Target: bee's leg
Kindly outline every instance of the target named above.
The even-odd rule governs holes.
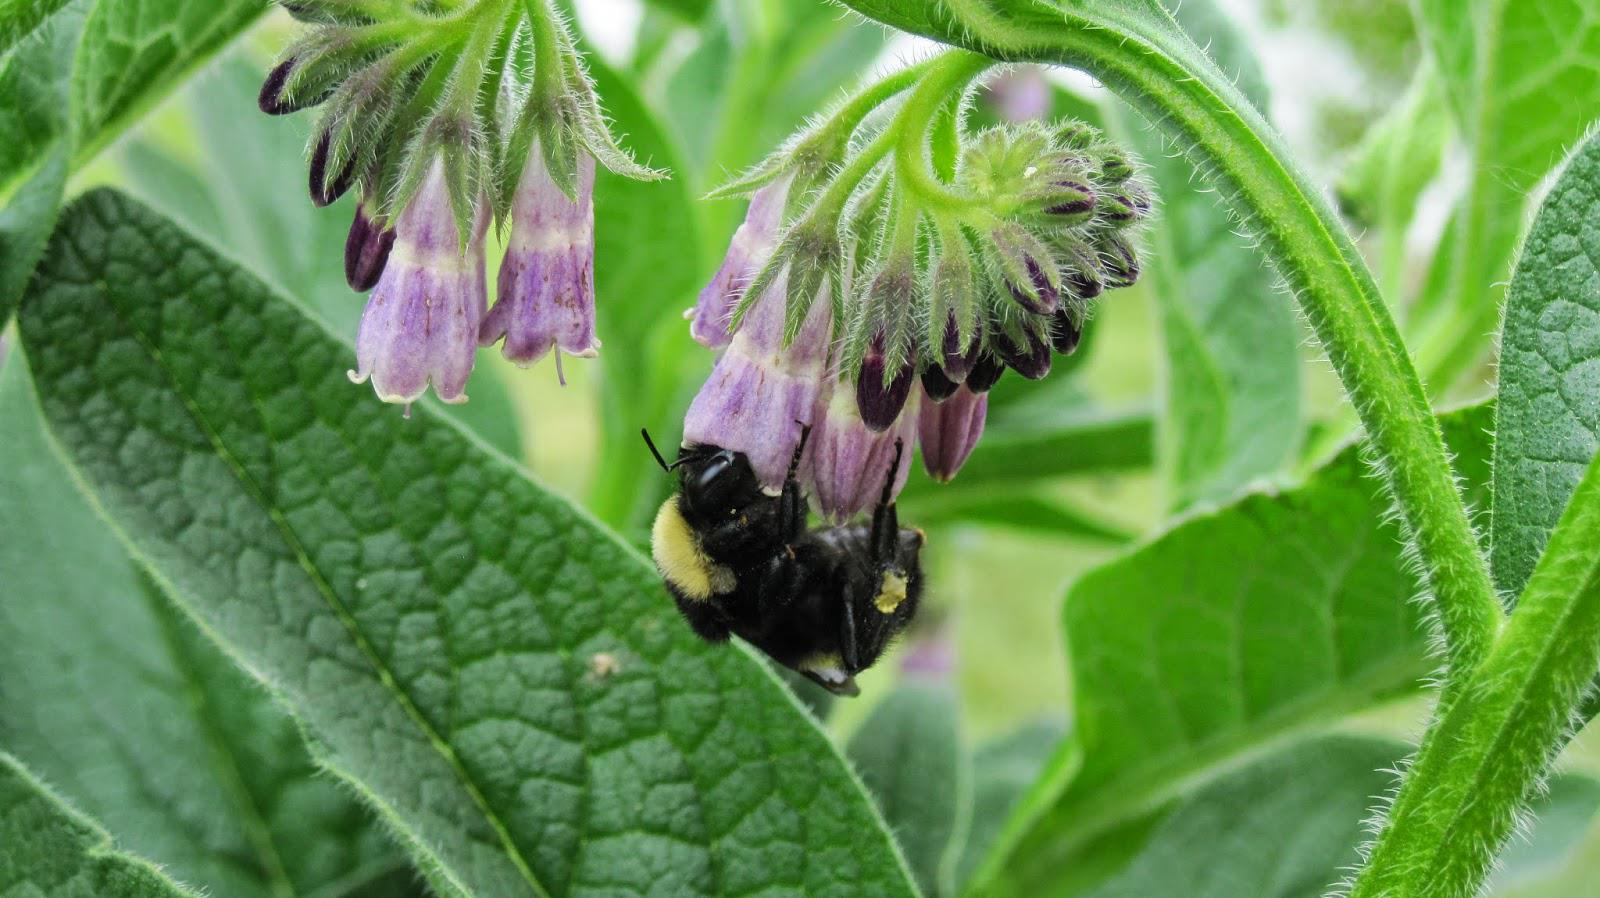
[[[897,510],[892,498],[894,482],[897,476],[904,452],[903,440],[896,439],[894,459],[888,470],[880,500],[873,513],[869,548],[874,568],[880,571],[894,564],[897,556],[897,540],[899,529]]]
[[[699,637],[709,642],[716,643],[727,641],[730,635],[730,630],[722,613],[710,600],[696,600],[685,598],[669,587],[681,613],[692,629]]]
[[[794,452],[779,499],[778,510],[778,531],[781,542],[787,546],[805,533],[807,520],[807,505],[798,480],[798,473],[804,449],[808,440],[811,426],[803,423],[801,437]]]
[[[766,563],[761,575],[758,599],[763,616],[790,605],[799,597],[804,585],[803,567],[792,547],[785,545]]]

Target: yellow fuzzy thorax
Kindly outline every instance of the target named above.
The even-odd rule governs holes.
[[[663,503],[652,526],[652,555],[659,572],[665,580],[687,599],[704,602],[714,595],[732,592],[735,586],[735,576],[729,568],[715,563],[706,555],[696,533],[684,518],[678,504],[678,497],[674,496]]]

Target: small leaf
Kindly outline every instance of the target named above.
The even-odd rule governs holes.
[[[0,895],[47,898],[196,898],[196,894],[178,886],[147,861],[115,850],[107,833],[66,805],[10,755],[0,751]]]
[[[133,850],[205,893],[233,898],[278,898],[284,894],[411,895],[415,873],[354,796],[315,768],[294,722],[133,567],[122,546],[77,489],[49,445],[20,352],[12,354],[0,371],[0,529],[0,567],[6,587],[0,610],[0,668],[0,743]]]
[[[1501,344],[1499,405],[1495,428],[1494,504],[1491,525],[1491,560],[1497,588],[1512,596],[1522,590],[1568,500],[1600,444],[1600,266],[1600,234],[1593,225],[1600,200],[1600,138],[1590,138],[1573,155],[1543,203],[1519,259],[1508,294]]]
[[[1360,451],[1352,445],[1294,490],[1250,494],[1216,512],[1191,517],[1151,542],[1085,575],[1070,589],[1063,612],[1076,708],[1075,751],[1060,753],[1028,800],[1029,813],[1014,819],[998,854],[983,869],[1024,894],[1037,894],[1118,831],[1141,825],[1151,811],[1218,778],[1244,755],[1303,730],[1324,728],[1351,713],[1420,689],[1433,664],[1427,656],[1422,610],[1412,599],[1416,583],[1400,558],[1401,538]],[[1489,406],[1479,406],[1444,417],[1444,427],[1462,473],[1480,500],[1487,480]]]
[[[954,864],[959,854],[966,815],[970,812],[970,772],[958,726],[960,712],[951,687],[912,680],[901,685],[878,705],[851,738],[847,752],[898,841],[925,897],[952,893]]]
[[[693,896],[789,891],[820,895],[910,896],[914,886],[869,799],[815,723],[745,646],[707,646],[686,628],[649,564],[629,547],[421,406],[409,421],[344,378],[349,348],[218,254],[131,200],[100,190],[69,207],[19,319],[49,428],[110,519],[166,589],[304,721],[319,761],[357,786],[403,838],[436,890],[448,895],[529,896],[603,889]]]

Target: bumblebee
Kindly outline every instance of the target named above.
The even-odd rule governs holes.
[[[685,447],[670,466],[644,432],[645,441],[664,471],[677,472],[681,488],[661,506],[652,528],[652,553],[659,573],[693,631],[708,642],[721,643],[734,634],[837,695],[855,696],[859,691],[853,675],[872,666],[888,645],[915,616],[924,584],[919,557],[925,538],[920,530],[900,528],[892,495],[893,479],[905,447],[897,440],[895,456],[871,522],[808,529],[808,504],[796,478],[809,430],[807,426],[793,456],[781,492],[775,496],[764,492],[745,454],[712,445]]]

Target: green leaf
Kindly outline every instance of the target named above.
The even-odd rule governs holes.
[[[66,178],[82,167],[185,77],[265,11],[265,0],[217,0],[207,3],[161,0],[134,3],[48,0],[25,12],[0,5],[0,38],[4,38],[7,12],[18,25],[31,21],[31,30],[0,58],[0,154],[0,327],[4,326],[48,236]]]
[[[67,0],[0,0],[0,56],[37,28],[40,24],[66,4]]]
[[[899,842],[923,895],[936,896],[953,892],[954,865],[958,858],[971,799],[968,763],[959,730],[959,710],[953,690],[947,685],[910,680],[904,683],[882,701],[849,740],[848,754]]]
[[[1076,709],[1075,750],[1059,754],[1011,825],[1013,835],[984,869],[1020,894],[1035,894],[1096,850],[1098,843],[1215,778],[1247,756],[1302,731],[1329,726],[1341,717],[1419,688],[1436,663],[1427,657],[1423,609],[1412,600],[1416,582],[1400,558],[1401,537],[1358,446],[1351,446],[1295,489],[1249,494],[1226,508],[1188,518],[1150,543],[1085,575],[1069,591],[1063,613]],[[1446,416],[1443,422],[1461,472],[1478,498],[1488,481],[1490,406],[1479,406]]]
[[[1196,180],[1191,164],[1171,153],[1159,132],[1142,123],[1121,129],[1149,167],[1163,210],[1151,234],[1155,296],[1166,354],[1156,450],[1168,483],[1170,507],[1180,511],[1197,503],[1223,501],[1246,485],[1274,474],[1295,454],[1300,440],[1300,324],[1279,291],[1277,277],[1267,269],[1209,183]],[[1265,80],[1242,35],[1217,7],[1206,0],[1169,1],[1182,27],[1234,80],[1259,109],[1268,107]],[[1131,108],[1120,117],[1134,117]]]
[[[701,895],[790,890],[820,895],[911,895],[904,864],[859,783],[812,720],[746,647],[705,645],[686,629],[645,559],[424,407],[409,422],[344,378],[348,348],[243,272],[146,209],[111,192],[93,192],[68,209],[19,320],[48,425],[121,534],[174,597],[304,720],[318,760],[357,787],[404,839],[436,890],[459,897],[564,894],[587,889]]]
[[[1017,802],[1035,780],[1065,733],[1064,727],[1057,723],[1045,721],[1028,724],[1011,734],[979,746],[973,754],[973,795],[971,819],[965,844],[961,850],[955,881],[958,888],[963,887],[994,844]]]
[[[1502,855],[1487,888],[1487,893],[1496,896],[1529,893],[1561,876],[1574,861],[1588,856],[1591,866],[1600,860],[1585,849],[1586,837],[1600,820],[1600,780],[1578,774],[1566,774],[1553,778],[1546,792],[1530,804],[1529,815],[1532,821],[1528,832],[1511,843]],[[1576,893],[1575,888],[1560,894],[1570,897]],[[1590,880],[1591,884],[1600,883],[1600,878]]]
[[[78,140],[74,163],[80,166],[147,111],[162,96],[256,20],[268,7],[266,0],[214,0],[205,4],[180,0],[151,0],[139,3],[98,2],[85,20],[71,79],[73,126]],[[256,114],[254,109],[245,106],[236,112],[243,117]]]
[[[411,868],[353,796],[316,770],[294,723],[159,593],[129,560],[122,546],[80,494],[48,444],[21,355],[14,353],[0,372],[0,562],[7,598],[0,606],[0,744],[117,836],[124,847],[156,862],[174,876],[211,894],[243,898],[410,894]]]
[[[1274,753],[1224,777],[1165,809],[1149,832],[1128,836],[1129,857],[1114,876],[1093,887],[1069,887],[1032,894],[1105,898],[1146,898],[1163,895],[1181,895],[1185,898],[1322,898],[1358,859],[1357,848],[1366,834],[1363,824],[1370,801],[1393,783],[1391,769],[1406,754],[1407,746],[1389,741],[1342,736],[1304,742]]]
[[[147,861],[115,850],[107,833],[66,805],[8,754],[0,751],[0,895],[17,898],[193,898],[195,894],[180,887]]]
[[[1527,197],[1591,124],[1593,109],[1570,98],[1600,94],[1600,0],[1580,0],[1538,5],[1537,14],[1526,4],[1501,0],[1464,6],[1457,0],[1422,0],[1417,5],[1426,38],[1444,78],[1470,152],[1470,180],[1454,245],[1448,248],[1454,274],[1443,300],[1424,300],[1443,309],[1417,354],[1427,382],[1443,390],[1487,350],[1482,335],[1493,329],[1503,284],[1520,234]]]
[[[1590,138],[1573,155],[1543,203],[1519,259],[1508,294],[1501,343],[1499,402],[1496,425],[1494,508],[1491,524],[1491,558],[1497,588],[1509,595],[1517,595],[1525,585],[1555,525],[1600,443],[1600,234],[1594,230],[1594,210],[1600,199],[1600,139]]]

